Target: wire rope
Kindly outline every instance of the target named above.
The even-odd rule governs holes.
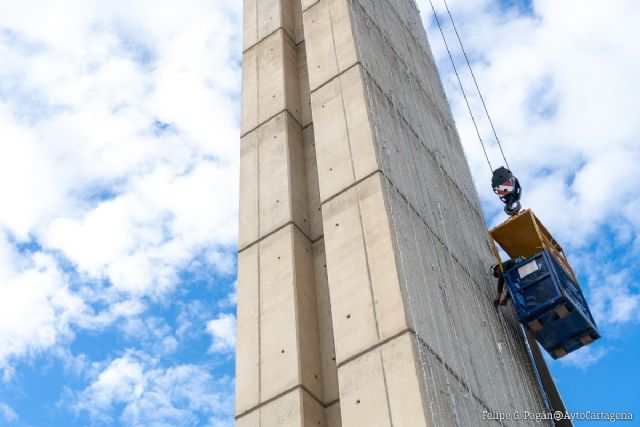
[[[467,65],[473,80],[480,99],[489,122],[493,133],[496,140],[507,169],[509,169],[509,165],[501,144],[501,142],[496,131],[493,121],[489,112],[483,95],[478,83],[463,43],[448,4],[447,0],[443,0],[444,3],[453,28],[462,51]]]
[[[435,19],[443,40],[445,46],[462,94],[463,96],[477,135],[482,148],[491,173],[493,173],[493,168],[489,159],[483,139],[480,132],[468,98],[465,91],[452,54],[445,36],[444,31],[436,11],[432,0],[429,0]]]

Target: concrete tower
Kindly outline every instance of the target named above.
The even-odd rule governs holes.
[[[500,425],[491,419],[495,410],[504,413],[544,412],[549,402],[539,383],[550,380],[536,345],[529,349],[510,310],[497,312],[490,303],[495,284],[486,269],[492,262],[482,210],[414,0],[244,0],[244,32],[238,296],[236,426],[392,426],[399,427]],[[541,376],[531,363],[530,350],[541,365]],[[550,400],[557,399],[556,390],[547,390]],[[541,425],[524,421],[506,425]]]

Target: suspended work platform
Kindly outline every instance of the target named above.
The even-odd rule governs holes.
[[[531,210],[526,210],[493,229],[489,233],[495,255],[503,272],[519,320],[536,338],[554,359],[560,358],[571,352],[600,338],[600,336],[576,277],[560,245],[538,219]],[[521,259],[513,268],[504,271],[496,243],[513,259]]]

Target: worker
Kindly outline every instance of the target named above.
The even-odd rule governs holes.
[[[499,305],[504,306],[507,304],[510,296],[508,289],[503,298],[502,295],[505,281],[503,272],[501,269],[499,264],[496,264],[491,267],[494,277],[498,278],[497,291],[496,295],[493,300],[493,304],[497,307]],[[510,259],[501,263],[505,272],[517,265],[519,259]]]

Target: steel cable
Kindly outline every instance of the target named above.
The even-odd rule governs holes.
[[[493,133],[496,140],[507,169],[509,169],[509,165],[505,155],[499,138],[494,125],[493,121],[486,105],[486,103],[474,73],[463,43],[458,31],[453,17],[447,2],[446,0],[443,0],[449,17],[451,22],[465,59],[466,63],[468,67],[473,80],[480,99],[489,122]]]
[[[450,49],[445,36],[444,31],[439,19],[432,0],[428,0],[433,11],[434,16],[448,54],[462,94],[463,96],[477,135],[492,174],[493,172],[493,168],[489,159],[483,139],[479,130],[478,126],[463,85]]]

